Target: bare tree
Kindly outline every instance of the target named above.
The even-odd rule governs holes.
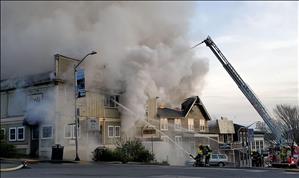
[[[283,138],[287,140],[289,145],[289,146],[293,147],[295,143],[299,144],[299,110],[298,106],[292,106],[284,104],[280,104],[282,105],[277,105],[275,109],[274,110],[277,120],[280,124],[278,125],[283,129],[283,133],[282,134]],[[293,154],[293,149],[292,152]]]

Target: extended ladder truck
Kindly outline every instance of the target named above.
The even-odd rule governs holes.
[[[250,88],[243,80],[226,58],[222,53],[220,50],[210,37],[208,36],[205,40],[198,44],[193,47],[194,48],[203,43],[205,43],[211,50],[221,63],[225,69],[231,77],[235,82],[239,88],[249,101],[270,129],[271,131],[274,135],[276,139],[276,144],[281,144],[281,132],[280,128],[275,125],[274,121],[271,117],[262,103],[255,94]]]

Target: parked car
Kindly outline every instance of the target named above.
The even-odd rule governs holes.
[[[212,167],[212,165],[216,166],[223,167],[228,163],[228,159],[227,155],[223,154],[212,154],[210,159],[210,163],[209,163]]]

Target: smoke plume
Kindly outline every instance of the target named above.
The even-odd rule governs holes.
[[[90,56],[86,59],[87,89],[98,88],[108,88],[121,89],[125,91],[121,102],[139,114],[144,113],[147,98],[159,96],[164,101],[177,104],[190,95],[199,95],[204,82],[203,78],[208,70],[208,64],[205,60],[198,58],[190,48],[188,36],[189,22],[194,12],[195,3],[191,2],[93,2],[1,2],[1,77],[6,78],[15,77],[27,74],[34,74],[53,70],[54,64],[53,55],[57,53],[79,59],[92,50],[98,51],[98,55]]]

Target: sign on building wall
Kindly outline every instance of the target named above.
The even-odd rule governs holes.
[[[78,69],[76,74],[77,90],[77,96],[78,98],[83,97],[85,97],[86,93],[85,88],[85,82],[84,69]]]
[[[88,131],[99,131],[99,127],[100,129],[98,119],[94,118],[89,118],[88,121]]]
[[[36,103],[37,104],[41,103],[42,99],[43,99],[43,95],[41,94],[33,94],[29,96],[29,99],[31,103]]]
[[[254,138],[254,129],[248,129],[248,140],[251,144],[253,142]]]

